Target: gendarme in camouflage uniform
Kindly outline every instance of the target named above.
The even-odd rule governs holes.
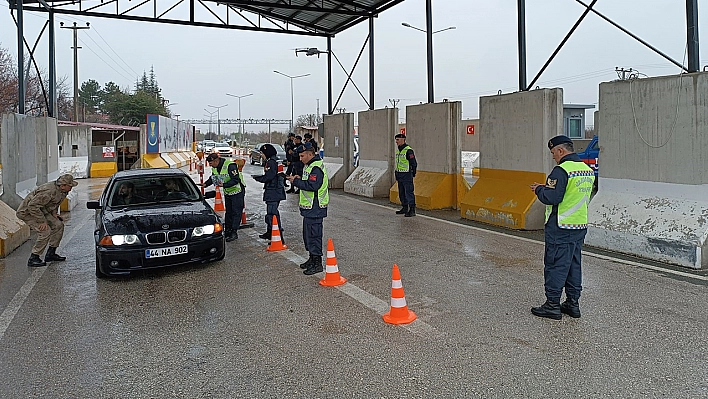
[[[56,250],[59,245],[63,235],[64,229],[63,219],[58,214],[60,205],[72,188],[78,184],[69,173],[61,176],[55,181],[46,183],[38,187],[28,194],[17,209],[16,216],[27,224],[30,228],[38,233],[36,242],[32,249],[32,253],[28,261],[28,266],[45,266],[47,261],[64,261],[66,258],[56,254]],[[44,261],[39,257],[49,245]]]

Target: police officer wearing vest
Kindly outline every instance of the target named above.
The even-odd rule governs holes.
[[[416,207],[414,189],[414,179],[417,169],[417,161],[412,148],[406,144],[406,136],[403,134],[396,134],[395,141],[397,145],[397,150],[395,156],[396,165],[395,166],[395,178],[398,183],[399,198],[403,207],[395,214],[403,214],[407,217],[411,217],[416,215],[415,209]]]
[[[224,158],[220,158],[217,153],[211,153],[206,158],[206,160],[212,168],[212,174],[207,181],[204,182],[204,187],[208,187],[212,184],[223,187],[224,195],[223,199],[225,208],[225,237],[227,242],[238,239],[238,232],[244,207],[245,189],[245,184],[243,176],[236,163]]]
[[[588,214],[588,205],[595,178],[593,170],[589,167],[575,154],[572,140],[565,136],[557,136],[548,141],[548,146],[557,165],[548,176],[545,184],[534,183],[530,186],[541,202],[546,205],[545,223],[544,286],[547,300],[543,305],[530,309],[535,316],[560,320],[563,312],[574,318],[580,318],[579,298],[582,288],[581,257],[582,246],[587,232]],[[566,297],[564,303],[560,303],[561,295],[564,288]]]
[[[299,188],[299,204],[300,212],[303,217],[303,236],[305,247],[309,254],[309,260],[300,265],[306,275],[311,275],[323,271],[322,258],[323,218],[327,216],[327,207],[329,202],[328,183],[328,177],[322,159],[317,155],[311,143],[307,142],[300,147],[299,157],[305,166],[301,176],[297,175],[287,177],[295,187]]]

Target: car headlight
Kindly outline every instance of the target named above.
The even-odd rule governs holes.
[[[204,235],[209,235],[222,230],[221,224],[217,223],[218,224],[204,225],[206,226],[195,227],[193,231],[192,236],[196,237]]]
[[[124,245],[129,245],[134,244],[139,242],[137,235],[130,234],[128,235],[109,235],[105,236],[100,240],[99,244],[106,246],[111,245],[117,245],[115,246]]]

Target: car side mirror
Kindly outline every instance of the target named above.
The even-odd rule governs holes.
[[[101,205],[100,205],[99,201],[88,201],[86,204],[87,208],[90,209],[101,209]]]

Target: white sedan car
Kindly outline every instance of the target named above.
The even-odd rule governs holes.
[[[234,149],[227,143],[220,142],[222,143],[216,143],[214,147],[212,148],[211,152],[215,152],[219,154],[220,156],[225,157],[225,156],[232,157],[235,153]]]

